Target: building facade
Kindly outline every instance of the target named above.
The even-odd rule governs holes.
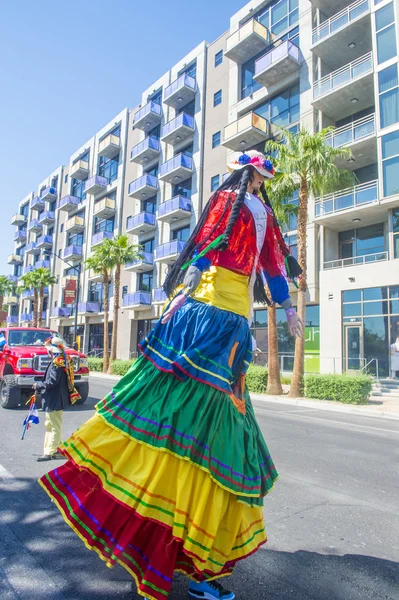
[[[103,283],[94,273],[77,268],[103,238],[123,232],[142,247],[143,258],[123,268],[118,343],[118,357],[128,358],[136,353],[137,344],[160,314],[165,298],[161,287],[167,271],[187,241],[205,202],[223,180],[231,153],[255,148],[262,150],[267,139],[278,134],[281,127],[295,131],[302,126],[314,132],[328,126],[335,127],[328,138],[330,145],[351,148],[352,157],[340,165],[355,172],[359,184],[350,189],[310,201],[308,230],[308,303],[306,329],[306,370],[327,372],[358,371],[367,366],[383,375],[390,375],[390,347],[399,335],[399,165],[398,0],[362,0],[332,3],[327,0],[252,0],[230,18],[230,28],[213,43],[202,43],[142,92],[140,105],[124,110],[73,155],[66,167],[61,167],[22,201],[12,223],[16,226],[15,247],[9,258],[15,280],[36,266],[50,266],[58,281],[46,298],[44,318],[70,339],[73,331],[74,308],[63,304],[66,282],[79,275],[78,331],[82,348],[94,355],[103,351]],[[255,312],[254,333],[259,348],[258,361],[267,363],[267,312],[261,306]],[[293,342],[288,336],[283,314],[278,313],[282,370],[290,371],[293,361]],[[8,323],[30,323],[31,299],[29,290],[9,308]],[[292,252],[296,252],[296,218],[283,231]],[[110,331],[112,335],[112,283],[111,287]]]

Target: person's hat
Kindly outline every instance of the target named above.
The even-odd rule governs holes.
[[[248,166],[252,166],[263,176],[271,180],[274,176],[274,168],[272,162],[268,159],[260,152],[254,150],[250,150],[243,153],[236,153],[231,162],[227,166],[229,172],[231,173],[236,170],[241,170]]]
[[[65,350],[65,346],[63,340],[58,336],[52,336],[54,337],[50,337],[45,340],[45,346],[48,352],[50,352],[50,351],[55,354],[57,353],[59,354],[64,352]]]

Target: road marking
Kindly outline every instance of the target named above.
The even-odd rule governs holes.
[[[311,419],[328,423],[333,423],[341,425],[344,425],[356,428],[368,429],[376,431],[381,431],[387,433],[393,433],[397,435],[399,434],[399,430],[393,430],[387,429],[347,422],[323,418],[304,415],[304,419]],[[291,418],[296,415],[301,416],[301,412],[275,411],[266,408],[260,407],[255,407],[255,410],[263,411],[268,413],[272,413],[281,416],[288,414]],[[357,415],[362,417],[365,415]],[[316,408],[311,410],[317,410]]]
[[[0,464],[0,479],[6,480],[10,480],[15,479],[14,475],[13,475],[6,469]]]

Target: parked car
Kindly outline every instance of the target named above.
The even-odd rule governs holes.
[[[45,372],[50,360],[44,345],[45,340],[49,337],[55,335],[62,337],[57,331],[41,328],[33,328],[13,327],[0,329],[6,339],[6,343],[0,351],[0,403],[3,408],[13,408],[24,407],[28,399],[33,392],[32,386],[36,382],[43,380]],[[83,403],[87,400],[89,392],[89,377],[88,360],[85,355],[67,346],[66,353],[73,359],[75,375],[75,385],[81,397],[78,403]]]

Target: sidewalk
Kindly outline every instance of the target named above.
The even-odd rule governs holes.
[[[295,406],[346,413],[399,420],[399,402],[389,396],[383,397],[378,401],[374,400],[370,401],[368,405],[360,405],[344,404],[332,401],[314,400],[303,398],[290,398],[286,395],[280,396],[271,396],[264,394],[250,393],[253,400],[269,403],[274,403]],[[121,378],[120,376],[103,374],[103,373],[94,372],[89,375],[94,378],[118,382]],[[282,386],[288,390],[288,386]]]

